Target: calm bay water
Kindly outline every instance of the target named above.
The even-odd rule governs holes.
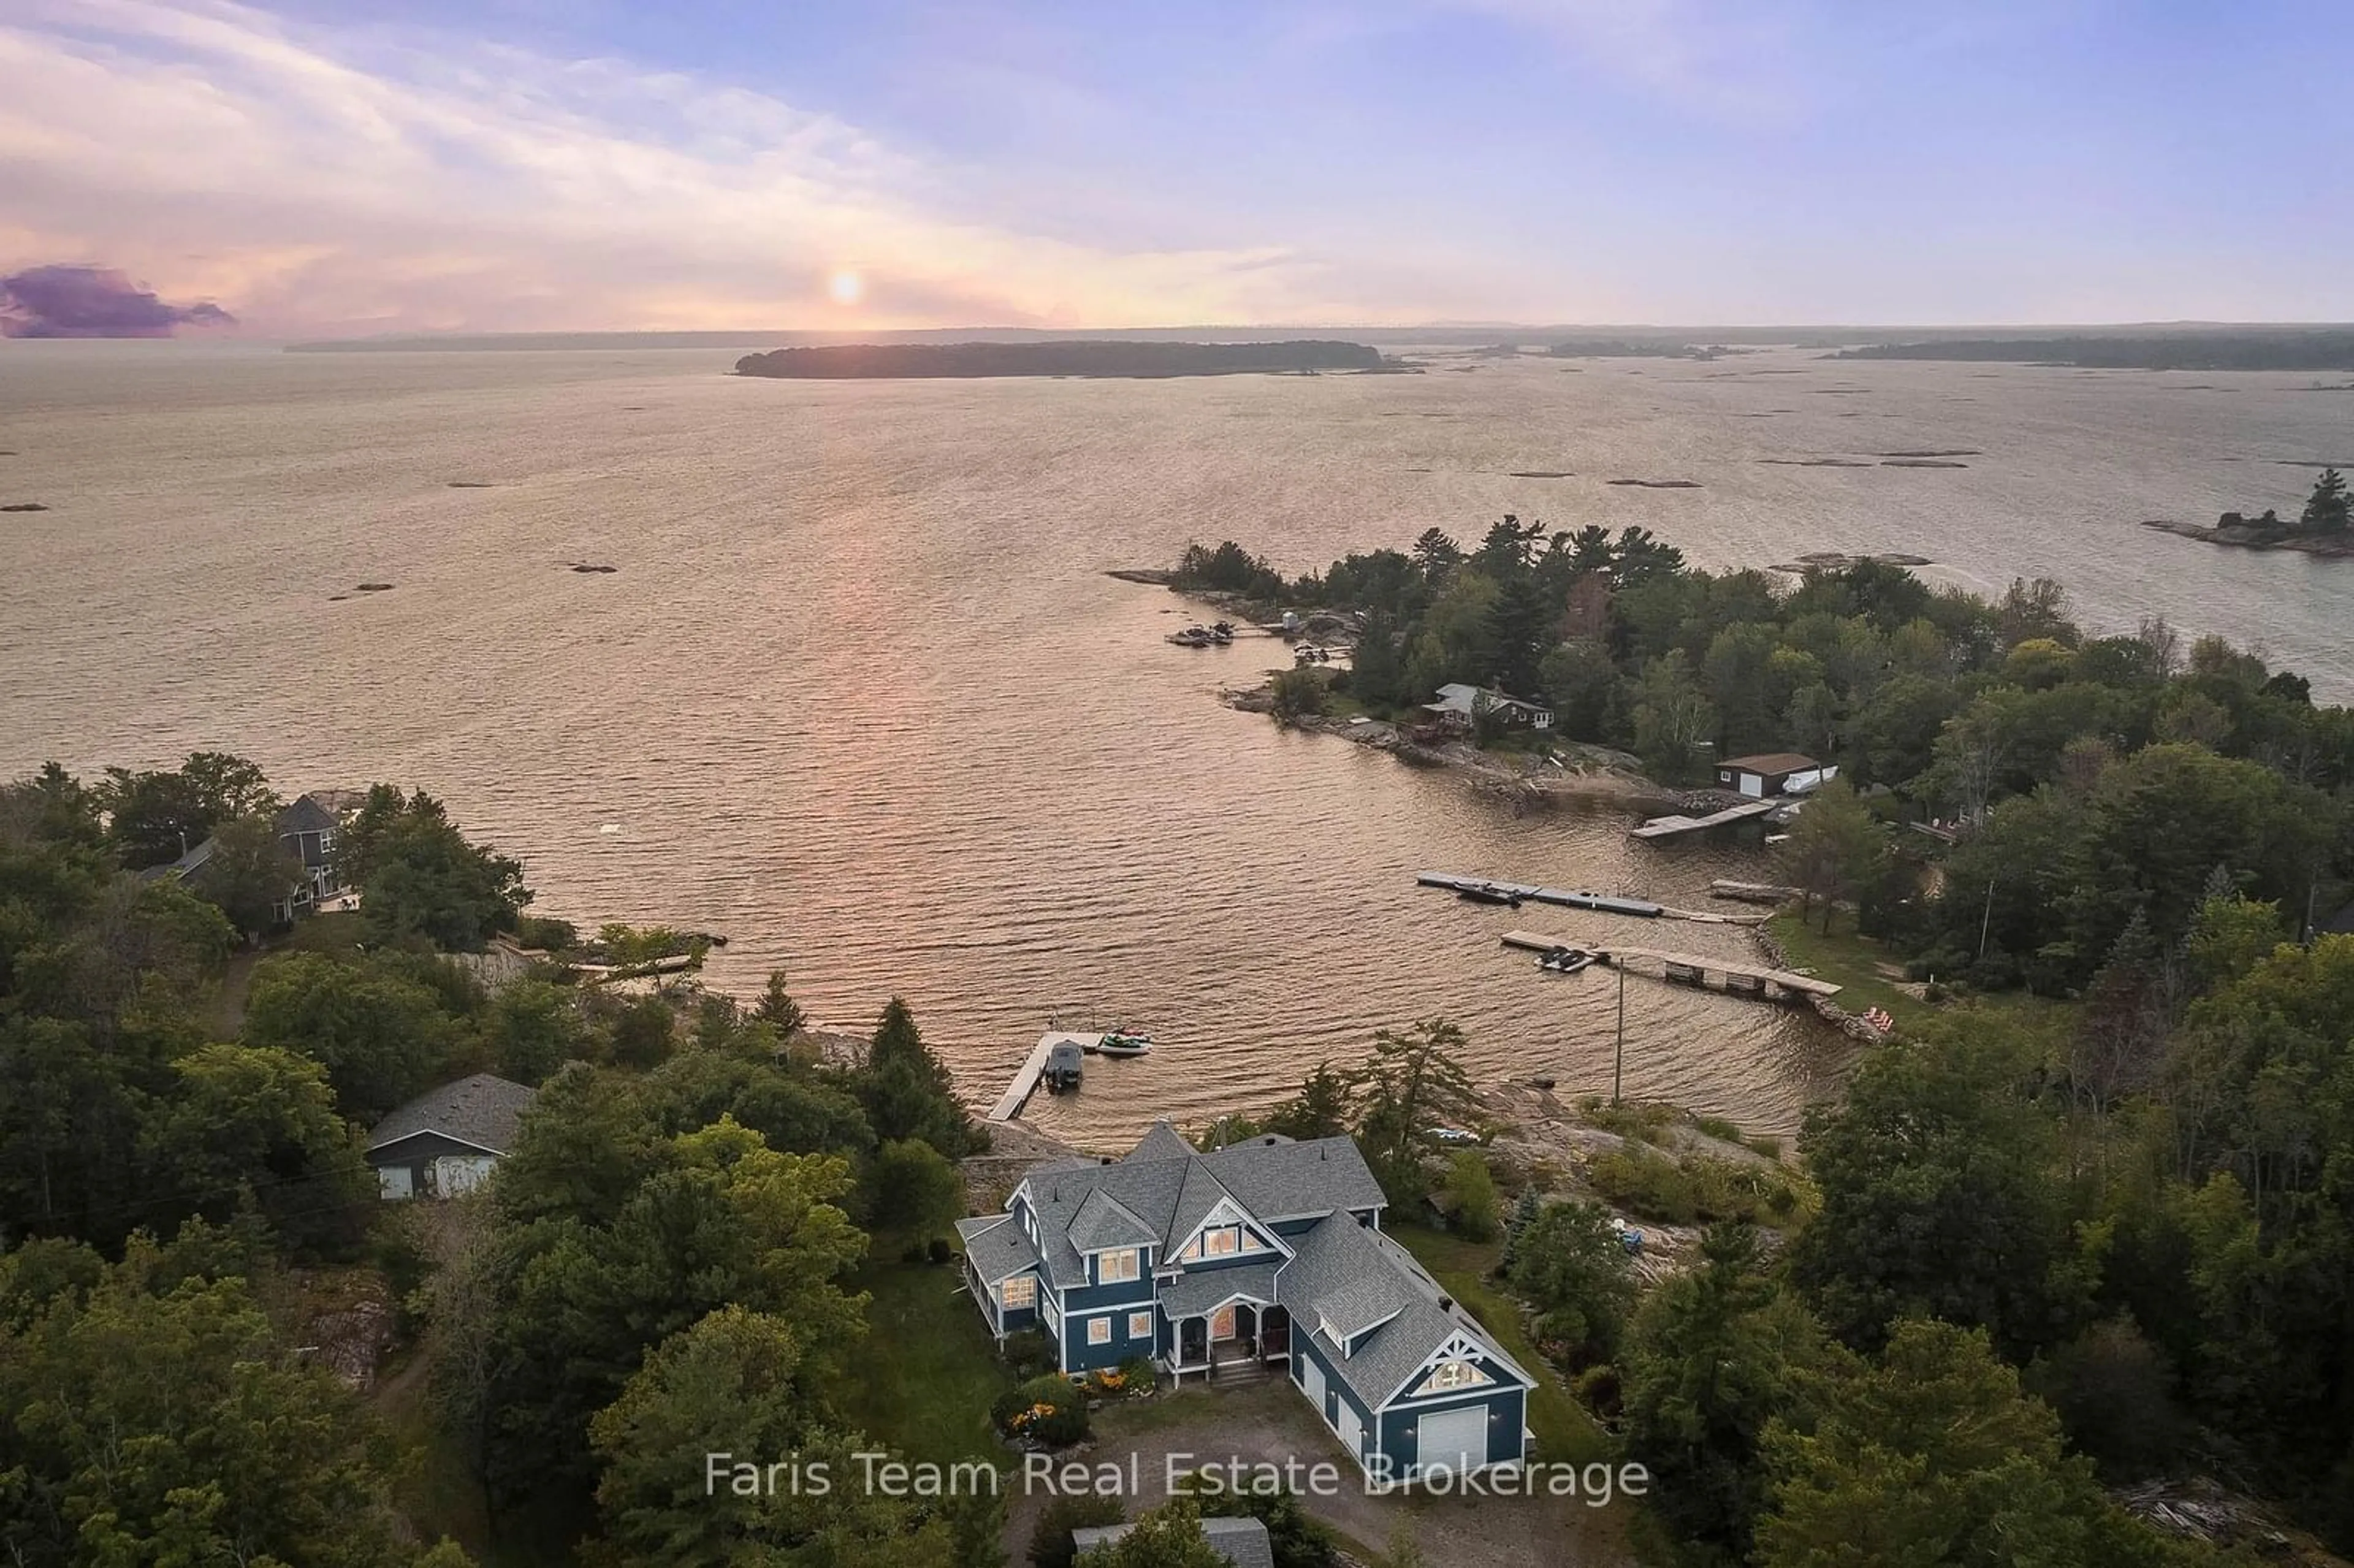
[[[745,992],[779,963],[821,1021],[856,1025],[903,992],[976,1104],[990,1099],[1055,1008],[1153,1030],[1161,1051],[1095,1068],[1079,1097],[1034,1105],[1043,1125],[1108,1148],[1160,1114],[1192,1122],[1278,1097],[1320,1059],[1353,1060],[1377,1028],[1442,1014],[1465,1024],[1481,1073],[1552,1072],[1567,1089],[1607,1086],[1617,992],[1606,976],[1546,980],[1494,940],[1510,925],[1738,955],[1743,937],[1692,924],[1632,930],[1593,915],[1476,911],[1410,885],[1423,867],[1626,890],[1679,904],[1757,862],[1731,845],[1636,846],[1613,816],[1515,817],[1459,780],[1221,708],[1214,693],[1274,662],[1272,642],[1193,654],[1160,641],[1184,612],[1168,594],[1106,578],[1106,567],[1167,563],[1187,539],[1242,538],[1294,570],[1441,525],[1470,540],[1498,514],[1653,527],[1704,565],[1763,564],[1814,550],[1913,551],[1941,563],[1924,575],[1995,590],[2016,574],[2061,577],[2089,624],[2126,628],[2144,612],[2259,644],[2336,701],[2354,694],[2348,564],[2232,553],[2138,529],[2138,518],[2295,505],[2318,461],[2354,459],[2354,394],[2304,391],[2312,379],[1823,362],[1787,353],[1708,363],[1521,361],[1416,376],[826,384],[736,380],[711,352],[306,355],[187,344],[3,344],[0,502],[44,501],[51,512],[0,516],[0,771],[168,763],[200,746],[253,756],[285,790],[392,779],[441,794],[468,830],[525,860],[546,914],[669,922],[728,934],[709,978]],[[1810,1019],[1636,980],[1628,987],[1628,1088],[1786,1131],[1844,1058]],[[1806,468],[1760,461],[1963,447],[1965,469]],[[1697,491],[1608,487],[1611,477],[1699,480]]]

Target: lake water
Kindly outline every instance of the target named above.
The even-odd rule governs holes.
[[[2354,694],[2348,564],[2228,552],[2137,528],[2137,519],[2296,504],[2317,461],[2354,459],[2354,394],[2306,391],[2312,379],[1842,362],[1777,353],[1707,363],[1522,360],[1416,376],[811,384],[728,377],[732,355],[697,351],[289,355],[247,345],[0,344],[0,499],[53,507],[0,521],[0,772],[168,764],[196,747],[250,755],[287,790],[391,779],[440,794],[469,831],[525,859],[546,914],[668,922],[728,935],[710,978],[746,993],[779,964],[819,1020],[861,1025],[900,991],[976,1105],[992,1098],[1055,1009],[1154,1031],[1154,1055],[1096,1066],[1078,1097],[1034,1103],[1034,1119],[1087,1145],[1114,1147],[1159,1114],[1190,1122],[1278,1098],[1319,1059],[1355,1060],[1376,1029],[1443,1014],[1468,1028],[1481,1074],[1549,1072],[1568,1090],[1608,1086],[1617,991],[1608,976],[1545,979],[1495,940],[1511,924],[1735,956],[1747,943],[1728,929],[1474,909],[1411,885],[1424,867],[1627,891],[1693,905],[1712,875],[1755,874],[1755,853],[1718,844],[1635,845],[1612,816],[1520,817],[1458,779],[1222,708],[1214,694],[1277,661],[1274,642],[1192,653],[1161,641],[1184,611],[1167,593],[1105,577],[1107,567],[1166,565],[1188,539],[1242,538],[1294,570],[1442,525],[1469,541],[1507,510],[1557,524],[1643,523],[1705,565],[1766,564],[1814,550],[1915,552],[1941,563],[1926,575],[1996,590],[2016,574],[2061,577],[2091,624],[2126,628],[2145,612],[2262,645],[2338,701]],[[1841,1045],[1809,1018],[1638,979],[1627,984],[1627,1088],[1785,1131],[1843,1064]],[[1759,461],[1974,448],[1963,469],[1786,467]],[[1613,477],[1699,480],[1696,491],[1609,487]]]

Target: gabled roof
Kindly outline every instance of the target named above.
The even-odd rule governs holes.
[[[1815,759],[1795,753],[1762,754],[1726,759],[1718,765],[1721,768],[1744,770],[1766,775],[1784,774],[1810,770],[1820,766]]]
[[[959,1220],[956,1226],[965,1245],[966,1255],[978,1278],[991,1286],[1038,1265],[1039,1255],[1022,1228],[1007,1214]]]
[[[1198,1152],[1167,1119],[1156,1122],[1136,1147],[1124,1159],[1125,1162],[1173,1158],[1188,1158]]]
[[[277,833],[281,836],[308,832],[332,832],[338,825],[338,817],[316,792],[304,794],[282,809],[276,816],[273,825]]]
[[[370,1135],[367,1149],[372,1153],[399,1140],[426,1132],[437,1133],[493,1154],[504,1155],[514,1144],[522,1114],[536,1097],[535,1089],[488,1074],[480,1074],[432,1089],[392,1111],[379,1122]]]
[[[1289,1311],[1295,1332],[1309,1333],[1337,1375],[1372,1410],[1378,1411],[1396,1398],[1426,1362],[1459,1334],[1527,1385],[1534,1383],[1469,1315],[1455,1304],[1413,1257],[1387,1236],[1337,1213],[1296,1240],[1296,1254],[1277,1274],[1278,1300]],[[1345,1339],[1365,1336],[1349,1354],[1321,1327],[1326,1320]]]
[[[1151,1245],[1160,1240],[1159,1233],[1100,1187],[1092,1191],[1074,1215],[1066,1235],[1074,1249],[1083,1254],[1109,1248]]]
[[[1166,1258],[1224,1202],[1267,1224],[1279,1219],[1317,1217],[1338,1209],[1366,1210],[1383,1205],[1384,1195],[1352,1139],[1338,1138],[1297,1143],[1278,1138],[1257,1139],[1208,1154],[1196,1153],[1171,1129],[1165,1139],[1157,1127],[1123,1160],[1108,1165],[1057,1160],[1031,1170],[1016,1192],[1036,1217],[1044,1272],[1057,1286],[1076,1287],[1087,1281],[1081,1252],[1106,1245],[1150,1245]]]

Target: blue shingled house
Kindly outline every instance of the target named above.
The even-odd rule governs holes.
[[[1166,1375],[1225,1381],[1279,1367],[1372,1478],[1397,1480],[1440,1469],[1460,1474],[1527,1457],[1526,1396],[1534,1383],[1401,1246],[1379,1230],[1384,1197],[1352,1139],[1296,1140],[1272,1135],[1203,1154],[1162,1121],[1120,1160],[1055,1160],[1029,1171],[1000,1213],[961,1221],[967,1285],[997,1338],[1034,1325],[1049,1336],[1062,1371],[1076,1374],[1146,1356]]]

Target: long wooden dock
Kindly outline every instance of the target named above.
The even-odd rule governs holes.
[[[1771,987],[1787,997],[1829,997],[1840,993],[1840,986],[1797,973],[1708,957],[1614,946],[1602,950],[1603,961],[1626,969],[1633,963],[1659,965],[1660,979],[1703,986],[1712,975],[1719,979],[1717,989],[1765,997]],[[1587,944],[1531,931],[1518,930],[1505,933],[1500,940],[1509,947],[1541,953]]]
[[[1783,798],[1750,800],[1699,818],[1678,814],[1651,819],[1630,830],[1630,835],[1638,839],[1654,840],[1703,830],[1766,815],[1790,803]]]
[[[1055,1045],[1068,1044],[1089,1051],[1103,1038],[1100,1031],[1084,1033],[1051,1031],[1043,1035],[1019,1068],[1002,1095],[984,1118],[991,1122],[1007,1122],[1014,1118],[1035,1091]]]
[[[1736,916],[1712,911],[1682,909],[1628,896],[1564,889],[1431,872],[1417,873],[1417,885],[1463,893],[1467,890],[1491,895],[1490,904],[1505,898],[1639,918],[1666,918],[1712,924],[1761,924],[1767,916]]]
[[[1649,901],[1578,890],[1569,890],[1431,872],[1417,873],[1418,885],[1443,888],[1460,893],[1469,890],[1482,891],[1528,901],[1644,918],[1654,918],[1669,913],[1664,906]]]

